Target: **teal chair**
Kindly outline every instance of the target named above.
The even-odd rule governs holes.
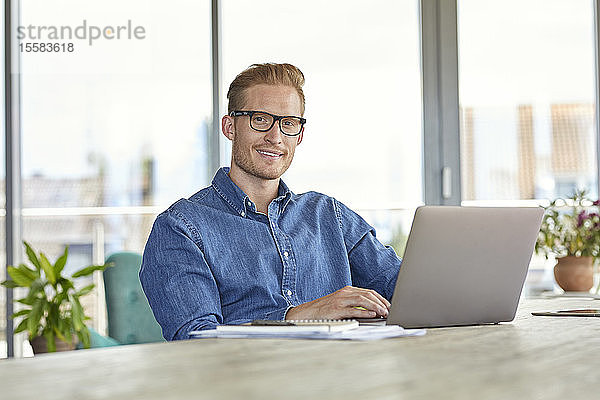
[[[164,341],[161,328],[155,319],[142,289],[138,274],[141,266],[142,256],[136,253],[130,252],[118,252],[108,257],[106,262],[114,265],[105,269],[103,273],[108,319],[108,336],[121,344],[132,344]],[[103,345],[111,345],[107,343]]]
[[[92,328],[88,327],[90,334],[90,348],[117,346],[123,344],[132,344],[164,341],[161,329],[155,319],[144,294],[138,277],[142,258],[139,254],[131,252],[120,252],[111,255],[105,262],[114,264],[103,272],[108,319],[108,336],[103,336]],[[82,344],[78,342],[76,349],[83,349]]]

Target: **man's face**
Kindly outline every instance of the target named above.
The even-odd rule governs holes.
[[[247,176],[270,180],[279,178],[289,167],[293,159],[296,146],[301,142],[303,133],[294,137],[286,136],[280,130],[278,121],[268,132],[257,132],[250,127],[249,116],[238,116],[228,126],[225,122],[229,117],[224,117],[223,129],[226,136],[233,141],[232,150],[232,170],[237,169]],[[301,116],[301,99],[294,88],[286,86],[260,85],[251,86],[246,92],[247,101],[242,110],[251,111],[262,111],[281,116]]]

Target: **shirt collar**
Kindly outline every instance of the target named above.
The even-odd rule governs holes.
[[[281,212],[282,214],[290,200],[291,200],[293,193],[288,187],[282,179],[281,178],[279,182],[278,197],[277,199],[281,199],[281,201],[280,205],[281,209],[280,214]]]
[[[216,173],[212,181],[212,186],[227,203],[235,209],[237,213],[244,217],[246,216],[249,209],[256,211],[255,207],[250,199],[231,179],[228,174],[230,170],[230,167],[222,167]],[[280,178],[278,192],[278,196],[274,201],[283,201],[280,204],[283,210],[290,200],[293,194],[286,184]]]

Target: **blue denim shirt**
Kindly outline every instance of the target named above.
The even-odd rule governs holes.
[[[217,324],[238,324],[257,319],[284,319],[288,309],[331,293],[347,285],[374,289],[389,300],[392,296],[401,261],[392,248],[383,245],[375,238],[375,230],[358,215],[335,199],[315,192],[294,195],[281,180],[278,195],[268,206],[268,215],[258,213],[252,201],[228,176],[229,168],[220,168],[211,184],[188,199],[180,199],[157,217],[145,248],[140,275],[142,286],[166,340],[187,339],[189,331],[215,328]]]

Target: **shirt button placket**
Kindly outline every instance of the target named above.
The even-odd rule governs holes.
[[[276,227],[276,223],[279,216],[275,207],[271,211],[271,206],[276,206],[272,203],[269,207],[269,218],[273,233],[277,240],[276,241],[282,256],[283,271],[282,290],[282,294],[287,298],[289,302],[293,304],[293,283],[295,279],[295,272],[290,262],[290,255],[289,251],[283,249],[290,249],[290,244],[288,239],[285,234]]]
[[[289,272],[289,253],[286,251],[284,251],[283,254],[284,275],[287,275]],[[285,289],[285,287],[288,283],[287,284],[285,277],[283,283],[284,287],[282,288],[285,294],[286,294],[289,301],[292,302],[292,296],[293,292],[289,289]]]
[[[295,270],[294,263],[291,256],[291,244],[288,237],[282,232],[281,239],[281,244],[284,249],[282,253],[283,259],[284,270],[283,291],[285,295],[287,295],[288,300],[293,304],[294,303],[295,279]]]

